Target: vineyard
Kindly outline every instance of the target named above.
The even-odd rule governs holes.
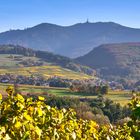
[[[37,76],[43,76],[44,78],[48,78],[54,76],[58,76],[63,78],[74,79],[87,79],[94,78],[90,76],[81,72],[77,72],[66,68],[64,68],[59,65],[44,61],[43,60],[43,65],[37,66],[25,66],[20,62],[27,62],[31,61],[32,62],[31,65],[34,62],[40,62],[40,59],[36,57],[29,57],[21,55],[9,54],[0,54],[0,75],[7,74],[19,75],[26,76],[36,75]]]
[[[140,101],[135,95],[129,105],[132,111],[131,119],[128,123],[116,126],[110,125],[103,126],[99,126],[95,121],[89,121],[81,119],[77,119],[75,111],[71,109],[66,110],[65,108],[59,110],[56,108],[48,106],[44,102],[45,98],[40,96],[36,99],[24,97],[20,94],[16,94],[13,87],[9,86],[6,90],[8,96],[5,100],[0,93],[0,139],[3,140],[82,140],[140,140]]]
[[[6,74],[21,75],[26,76],[37,75],[44,76],[42,77],[48,78],[52,76],[52,75],[54,76],[58,76],[63,78],[74,79],[88,79],[92,77],[90,76],[85,74],[72,71],[68,69],[65,69],[59,66],[37,66],[39,67],[35,66],[37,67],[33,66],[35,67],[31,67],[17,68],[12,68],[4,69],[0,69],[0,74]]]

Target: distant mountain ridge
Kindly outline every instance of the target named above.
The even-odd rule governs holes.
[[[136,80],[136,81],[140,79],[140,43],[118,43],[116,44],[105,44],[95,48],[87,54],[83,56],[76,59],[74,60],[77,62],[81,64],[89,66],[92,68],[94,68],[100,72],[100,74],[103,78],[110,79],[120,79],[125,78],[131,80]]]
[[[45,23],[40,24],[35,26],[31,28],[28,28],[24,30],[13,30],[1,33],[0,34],[0,44],[10,44],[19,45],[32,48],[32,49],[49,51],[54,53],[69,57],[78,57],[83,55],[87,53],[93,49],[95,47],[102,44],[111,43],[132,42],[140,42],[140,29],[136,29],[128,27],[123,26],[119,24],[112,22],[99,22],[93,23],[87,22],[85,23],[80,23],[70,26],[62,26],[53,24]]]

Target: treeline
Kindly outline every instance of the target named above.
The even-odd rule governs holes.
[[[20,46],[16,45],[18,46],[10,45],[0,45],[0,54],[15,54],[27,56],[32,56],[30,57],[35,56],[36,56],[36,55],[35,51],[31,50],[33,49],[27,48]]]
[[[59,65],[65,68],[67,68],[74,71],[78,72],[82,72],[89,75],[94,75],[95,73],[96,72],[92,69],[88,67],[84,66],[81,65],[76,63],[71,59],[63,56],[57,55],[54,54],[46,51],[32,50],[34,49],[27,48],[17,45],[18,46],[12,45],[0,45],[0,54],[15,54],[27,56],[32,57],[36,57],[42,59],[42,61],[44,61],[52,63],[56,65]]]
[[[109,89],[108,85],[103,85],[99,84],[101,85],[96,85],[96,83],[92,83],[89,81],[74,81],[76,82],[72,82],[70,88],[72,91],[77,92],[81,92],[87,94],[96,95],[100,95],[101,94],[102,95],[107,94]]]

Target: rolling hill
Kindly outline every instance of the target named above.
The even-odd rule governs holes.
[[[65,56],[75,58],[83,55],[87,53],[93,49],[95,47],[102,44],[109,43],[131,42],[140,42],[140,29],[136,29],[128,27],[123,26],[119,24],[111,22],[98,22],[94,23],[87,22],[83,23],[79,23],[71,26],[61,26],[53,24],[45,23],[40,24],[33,27],[22,30],[11,30],[6,32],[0,33],[0,44],[12,44],[19,45],[38,50],[43,50],[51,52]]]
[[[100,45],[100,46],[93,49],[92,51],[85,55],[76,59],[76,61],[80,63],[91,67],[96,69],[100,74],[103,78],[110,79],[118,79],[125,78],[131,80],[139,80],[140,78],[140,43],[119,43],[117,44],[110,44]]]
[[[0,48],[0,74],[4,74],[8,73],[22,75],[27,75],[38,74],[43,76],[44,77],[55,76],[59,76],[64,78],[75,79],[90,78],[92,77],[88,75],[92,75],[93,76],[95,72],[94,70],[88,67],[75,63],[74,62],[72,59],[58,55],[53,54],[45,51],[36,51],[32,49],[26,48],[20,46],[8,45],[1,45]]]

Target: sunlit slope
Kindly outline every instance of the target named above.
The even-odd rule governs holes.
[[[84,73],[90,75],[95,75],[95,70],[90,68],[86,66],[84,66],[74,62],[74,60],[67,57],[62,56],[45,51],[39,51],[27,48],[21,46],[7,45],[0,45],[0,68],[2,69],[14,67],[26,67],[50,65],[59,66],[63,68],[69,69],[76,72]]]
[[[53,66],[49,65],[51,66],[41,66],[29,67],[17,68],[1,69],[0,70],[0,74],[4,74],[9,73],[7,74],[21,75],[28,76],[35,75],[39,75],[44,77],[47,78],[54,76],[59,76],[63,78],[74,79],[84,79],[93,78],[90,76],[85,74],[72,71],[68,69],[65,69],[59,66]]]

